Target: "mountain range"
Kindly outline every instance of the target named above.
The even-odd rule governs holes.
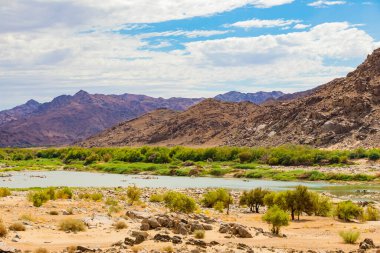
[[[0,112],[0,146],[5,147],[57,146],[68,145],[85,139],[117,124],[126,120],[133,119],[152,111],[164,108],[175,111],[182,111],[204,100],[204,98],[155,98],[143,95],[126,94],[120,95],[114,95],[90,94],[84,91],[80,91],[73,96],[65,95],[57,97],[50,102],[41,104],[34,100],[31,100],[24,104],[11,109]],[[276,98],[284,93],[278,92],[267,92],[251,93],[247,94],[238,92],[231,92],[217,96],[219,99],[231,101],[247,101],[256,103],[260,103],[270,98]]]
[[[337,78],[312,90],[287,96],[258,105],[245,102],[237,103],[221,101],[213,99],[206,99],[182,112],[177,112],[170,110],[157,110],[104,131],[79,144],[88,147],[99,146],[119,146],[154,145],[219,146],[225,145],[236,146],[272,146],[290,143],[311,145],[317,147],[340,148],[369,147],[378,147],[380,140],[380,49],[377,49],[355,70],[343,78]]]

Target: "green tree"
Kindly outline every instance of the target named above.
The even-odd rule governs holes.
[[[279,208],[279,207],[275,205],[271,207],[270,207],[267,212],[263,215],[262,219],[267,222],[267,223],[272,225],[271,229],[272,233],[278,235],[281,227],[283,226],[287,226],[289,223],[289,217],[287,213]]]
[[[227,214],[229,214],[229,210],[230,206],[233,202],[233,199],[229,192],[226,189],[220,188],[210,191],[209,191],[203,195],[203,199],[201,200],[202,204],[206,207],[213,208],[217,207],[219,211],[221,206],[222,206],[227,209]]]
[[[266,190],[264,190],[261,188],[257,188],[249,191],[244,191],[240,198],[239,203],[239,205],[247,205],[252,213],[253,212],[259,213],[259,208],[260,206],[264,206],[264,200],[265,196],[270,192]]]

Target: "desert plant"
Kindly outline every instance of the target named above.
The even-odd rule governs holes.
[[[0,187],[0,197],[6,197],[11,195],[11,191],[7,188],[2,187],[1,189]]]
[[[49,251],[45,248],[38,248],[33,252],[36,253],[49,253]]]
[[[252,213],[253,212],[259,213],[259,207],[264,205],[264,197],[270,192],[266,190],[264,190],[261,188],[256,188],[256,189],[248,191],[244,191],[240,198],[239,203],[239,205],[247,205]]]
[[[271,230],[273,234],[279,234],[280,228],[283,226],[287,226],[289,223],[289,216],[285,211],[281,210],[278,206],[274,205],[275,206],[270,207],[267,212],[263,215],[262,219],[268,223],[272,225],[272,226]]]
[[[149,201],[152,202],[163,202],[164,198],[163,195],[159,194],[152,194],[150,197]]]
[[[346,231],[340,231],[339,234],[341,236],[345,243],[351,244],[355,244],[358,239],[360,235],[360,232],[358,231],[348,230]]]
[[[335,211],[335,216],[345,221],[349,221],[352,219],[361,217],[363,213],[363,209],[359,206],[355,204],[351,201],[345,201],[337,204]]]
[[[59,225],[59,229],[63,231],[67,231],[74,232],[84,231],[85,229],[85,225],[82,220],[74,219],[68,218],[70,219],[67,219],[60,221]]]
[[[26,229],[24,225],[20,222],[15,222],[17,223],[14,223],[9,226],[9,230],[14,231],[25,231]]]
[[[1,238],[5,237],[8,233],[8,231],[2,220],[0,220],[0,238]]]
[[[184,194],[178,192],[170,191],[166,193],[165,192],[164,198],[165,206],[171,210],[171,211],[176,212],[191,213],[195,211],[196,207],[196,203],[194,199]]]
[[[333,206],[330,198],[326,196],[323,196],[317,193],[312,192],[311,195],[313,206],[313,213],[317,216],[327,217],[328,216],[331,214],[332,208]]]
[[[36,191],[34,192],[29,192],[28,196],[28,200],[32,202],[34,207],[39,207],[41,206],[50,199],[49,195],[44,191]]]
[[[174,251],[174,248],[170,245],[166,246],[165,245],[162,249],[162,252],[171,253],[175,252]]]
[[[48,196],[50,200],[55,200],[56,198],[56,189],[54,187],[50,187],[46,189],[45,192],[47,196]]]
[[[135,202],[139,201],[142,193],[141,189],[137,188],[139,187],[133,186],[129,186],[127,190],[127,196],[129,200],[129,201],[133,206],[134,202]]]
[[[211,207],[219,211],[220,211],[221,207],[228,209],[227,210],[227,215],[229,212],[229,206],[233,203],[233,199],[230,194],[226,189],[219,188],[214,190],[209,191],[203,195],[203,199],[201,200],[202,204],[206,207],[211,208]]]
[[[72,199],[73,195],[73,194],[72,190],[68,187],[63,187],[65,188],[58,189],[56,192],[56,198],[61,199]]]
[[[114,225],[114,226],[117,230],[126,229],[128,227],[125,221],[119,220],[121,221],[117,221]]]
[[[54,210],[52,210],[48,213],[51,215],[58,215],[59,214],[58,211]]]
[[[365,220],[370,221],[376,221],[380,220],[380,217],[379,210],[374,207],[375,206],[370,205],[369,204],[365,210],[364,215]]]
[[[205,237],[205,231],[203,230],[195,230],[194,233],[194,237],[197,239],[204,239]]]

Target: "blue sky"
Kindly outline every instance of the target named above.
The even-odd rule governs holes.
[[[278,90],[292,92],[308,89],[324,83],[336,77],[343,76],[364,60],[367,54],[380,45],[380,30],[378,26],[380,18],[380,1],[336,0],[218,0],[211,1],[197,0],[161,0],[152,2],[148,0],[114,1],[71,0],[61,1],[35,0],[0,0],[2,21],[0,25],[0,109],[10,108],[33,98],[43,103],[61,94],[72,94],[81,89],[94,93],[116,94],[135,93],[166,97],[176,96],[191,97],[209,97],[232,90],[247,92]]]

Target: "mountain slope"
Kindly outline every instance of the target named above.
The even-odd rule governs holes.
[[[0,125],[26,117],[27,117],[37,110],[38,108],[41,104],[34,100],[29,100],[28,102],[22,105],[13,108],[8,110],[0,111]]]
[[[200,101],[202,99],[172,98],[168,99],[158,98],[154,98],[142,95],[133,95],[129,94],[119,95],[91,95],[83,91],[81,91],[73,96],[64,95],[56,98],[51,102],[39,105],[31,114],[26,117],[20,117],[0,125],[0,146],[16,146],[20,147],[39,146],[49,146],[70,144],[74,142],[88,137],[114,125],[120,122],[140,116],[143,114],[159,108],[168,108],[174,110],[183,110],[192,105]]]
[[[229,103],[211,100],[207,100],[192,107],[185,111],[172,116],[162,122],[144,122],[151,125],[152,131],[140,136],[138,140],[133,140],[127,136],[134,136],[134,130],[127,130],[125,134],[126,138],[116,145],[132,145],[139,144],[162,145],[191,145],[199,146],[212,145],[265,146],[278,145],[287,143],[302,144],[307,144],[320,147],[338,147],[377,146],[380,141],[380,48],[368,56],[365,62],[344,78],[338,78],[313,90],[305,96],[298,97],[289,100],[266,103],[260,106],[249,103]],[[102,146],[102,143],[92,138],[91,146]],[[131,122],[126,122],[124,126],[126,130]],[[83,146],[88,146],[88,142],[84,142]]]
[[[215,96],[214,99],[222,101],[231,102],[251,102],[257,104],[261,104],[265,102],[266,100],[270,99],[274,99],[274,100],[283,96],[287,94],[280,91],[264,92],[262,91],[254,93],[243,93],[235,91],[231,91],[226,93]]]

